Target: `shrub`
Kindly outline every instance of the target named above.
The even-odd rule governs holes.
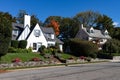
[[[16,58],[11,61],[13,62],[21,62],[21,59],[20,58]]]
[[[106,53],[120,53],[120,41],[115,39],[110,39],[112,40],[108,40],[103,46],[103,51]]]
[[[26,40],[22,40],[20,41],[19,42],[19,48],[25,49],[27,45],[27,41]]]
[[[11,43],[11,47],[16,48],[18,48],[19,43],[20,42],[16,40],[12,40]]]
[[[40,61],[40,59],[36,57],[34,58],[32,58],[31,61]]]
[[[1,61],[1,57],[7,53],[11,40],[11,37],[12,33],[11,35],[12,31],[12,18],[10,14],[8,13],[0,12],[0,59]],[[7,16],[6,17],[6,15],[7,15]],[[11,17],[11,18],[10,19],[10,17]],[[9,18],[9,19],[8,20],[8,18]]]
[[[81,61],[82,60],[85,60],[87,58],[83,56],[80,56]]]
[[[104,51],[102,50],[98,52],[97,55],[98,58],[108,59],[112,59],[114,57],[109,53],[102,52]]]
[[[37,50],[41,53],[45,53],[45,48],[47,48],[43,45]]]
[[[9,47],[8,52],[11,53],[28,53],[33,52],[29,49],[25,49],[17,48]]]
[[[17,51],[17,49],[13,47],[9,47],[8,52],[9,53],[16,53]]]
[[[91,61],[91,58],[89,57],[88,56],[85,60],[89,62]]]
[[[89,57],[94,58],[94,60],[97,56],[97,54],[96,53],[92,54],[94,53],[90,54],[89,53]]]
[[[90,56],[90,54],[95,54],[98,50],[98,49],[97,45],[89,41],[86,41],[78,39],[71,39],[69,43],[70,43],[70,49],[73,54],[74,52],[74,55],[79,56]]]

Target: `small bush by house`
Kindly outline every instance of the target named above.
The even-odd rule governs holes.
[[[11,47],[16,48],[18,48],[19,43],[20,42],[16,40],[12,40],[11,43]]]
[[[19,47],[17,48],[25,49],[27,45],[27,41],[26,40],[23,40],[19,41]]]

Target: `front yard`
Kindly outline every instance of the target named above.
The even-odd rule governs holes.
[[[38,53],[8,53],[4,56],[2,56],[1,61],[1,62],[6,63],[11,63],[14,59],[18,58],[22,61],[20,62],[27,62],[34,58],[38,58],[43,61],[45,61],[49,59],[44,57],[46,56],[44,56],[43,56]],[[57,54],[60,58],[65,59],[73,58],[74,57],[74,58],[76,57],[71,55],[69,54],[63,53],[59,53]],[[49,56],[51,56],[51,54],[49,54],[49,55],[48,54],[45,55],[48,55],[49,58]]]
[[[32,58],[39,58],[43,60],[44,60],[43,56],[42,56],[37,53],[8,53],[4,56],[2,56],[1,62],[10,63],[14,60],[13,59],[17,58],[21,59],[22,62],[30,61]]]

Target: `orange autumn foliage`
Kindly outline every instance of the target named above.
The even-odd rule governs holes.
[[[49,27],[53,27],[54,30],[56,35],[59,35],[60,32],[59,27],[59,23],[57,21],[53,20],[51,20],[49,25],[47,26]]]

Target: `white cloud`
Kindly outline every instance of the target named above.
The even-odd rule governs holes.
[[[119,24],[118,22],[114,22],[113,24],[116,28],[117,26],[118,28]]]

